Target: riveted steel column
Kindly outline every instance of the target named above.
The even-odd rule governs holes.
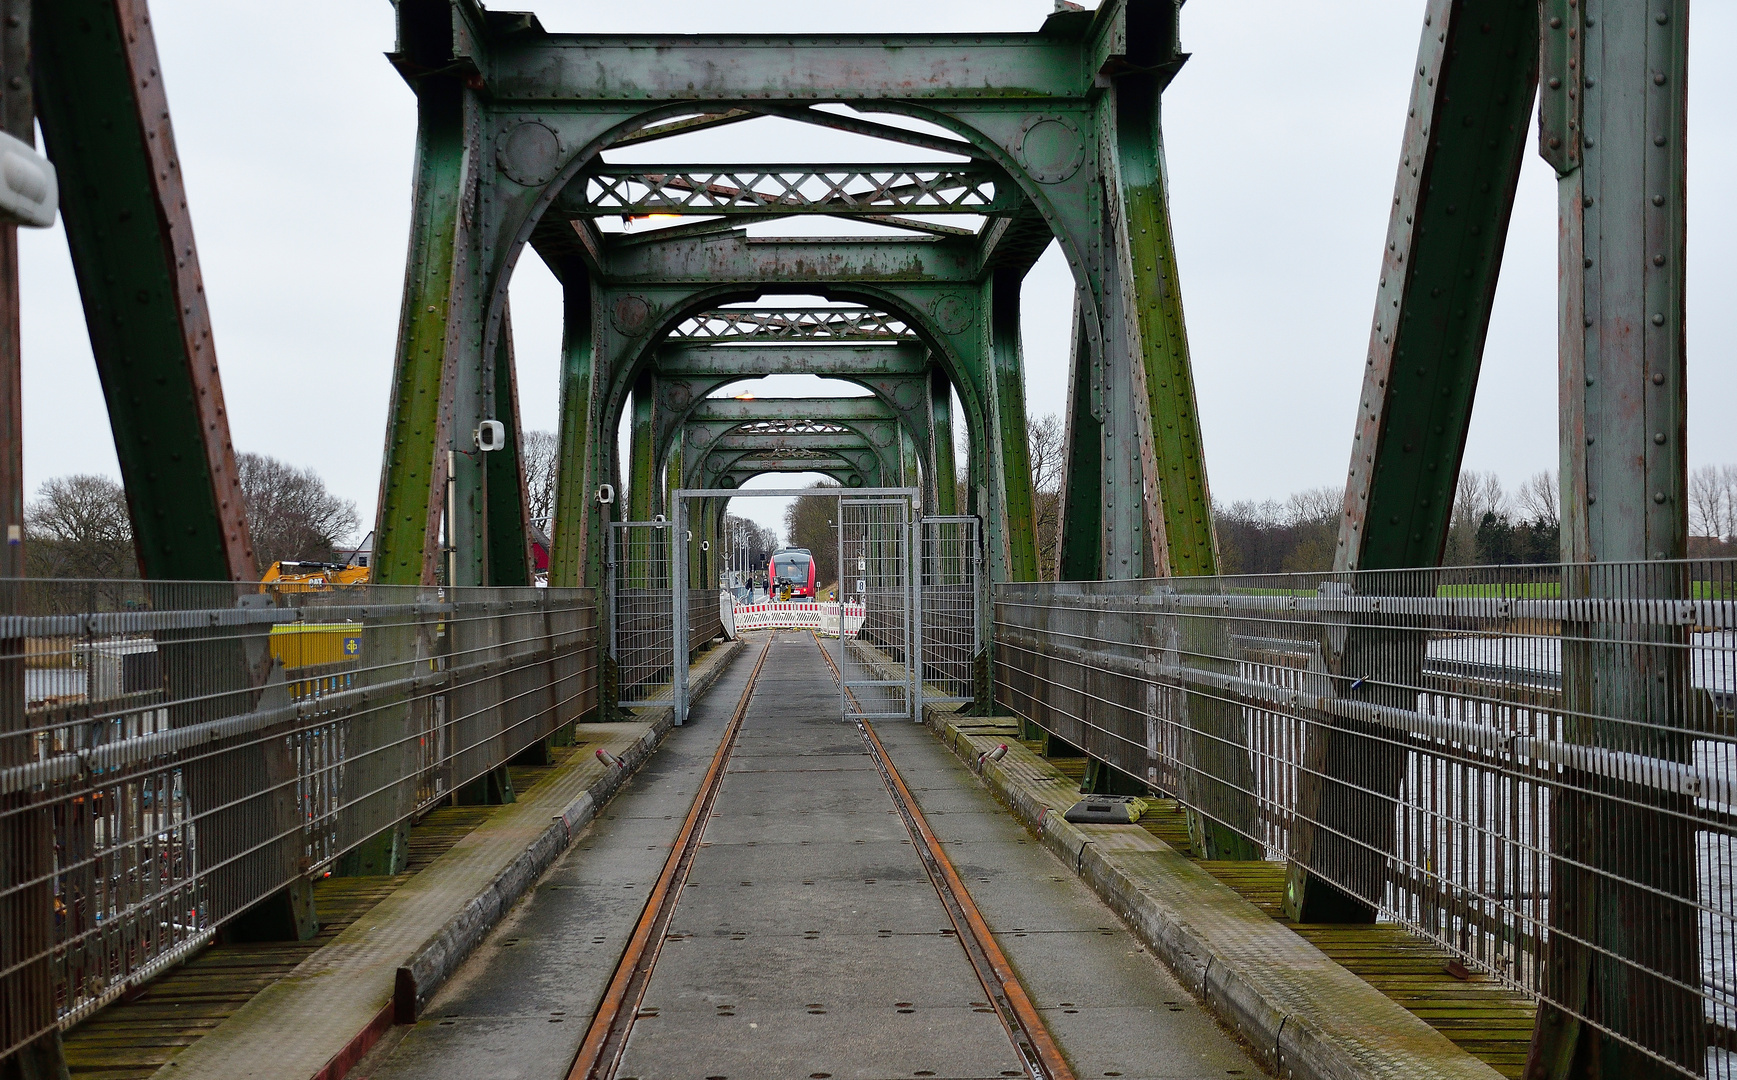
[[[989,471],[990,505],[986,525],[989,542],[991,579],[995,581],[1034,581],[1038,579],[1035,528],[1019,322],[1021,277],[1011,270],[996,270],[983,287],[986,324],[990,405]]]
[[[654,423],[656,403],[656,373],[648,370],[640,374],[632,392],[631,407],[630,455],[625,502],[629,521],[649,521],[662,503],[660,480],[655,471],[657,457],[654,436]]]
[[[609,508],[597,502],[595,490],[605,482],[601,464],[607,460],[607,436],[602,431],[597,376],[596,297],[592,279],[581,262],[574,260],[561,265],[563,296],[563,329],[557,471],[551,558],[550,585],[556,587],[601,587],[604,539]]]
[[[1687,0],[1630,3],[1547,0],[1542,6],[1541,150],[1559,175],[1562,557],[1585,568],[1565,574],[1565,597],[1643,596],[1663,600],[1687,598],[1687,551],[1685,334]],[[1565,769],[1553,803],[1549,953],[1528,1075],[1538,1077],[1663,1077],[1703,1071],[1707,1050],[1697,845],[1694,798]],[[1655,628],[1641,641],[1631,626],[1563,626],[1563,738],[1598,750],[1687,763],[1693,761],[1685,628]]]
[[[1161,573],[1179,576],[1210,575],[1217,572],[1217,555],[1173,238],[1171,234],[1160,115],[1160,96],[1180,60],[1175,37],[1175,4],[1150,2],[1131,4],[1128,10],[1129,62],[1160,72],[1129,74],[1116,79],[1116,182],[1122,216],[1117,242],[1126,331],[1133,336],[1135,390],[1149,430],[1138,432],[1138,452],[1146,474],[1158,489],[1155,508],[1163,522],[1146,522],[1152,552],[1165,551],[1167,560],[1156,561]],[[1123,454],[1137,449],[1123,443]]]
[[[921,464],[917,443],[911,432],[903,424],[898,427],[898,450],[901,468],[901,486],[922,490],[925,473],[932,476],[934,471],[931,463],[926,470]]]
[[[510,313],[504,310],[493,368],[495,416],[505,427],[505,447],[485,455],[489,568],[487,584],[498,586],[529,586],[533,583],[534,561],[530,546],[527,495],[523,470],[522,426],[519,412]]]
[[[1095,404],[1097,385],[1083,319],[1082,305],[1076,296],[1074,308],[1072,353],[1069,363],[1070,377],[1065,450],[1066,464],[1061,495],[1057,579],[1064,581],[1096,581],[1102,576],[1103,458],[1101,404]]]
[[[258,578],[240,492],[190,216],[152,29],[142,0],[67,0],[37,6],[33,31],[40,117],[49,155],[59,170],[62,213],[129,502],[141,572],[150,579],[251,580]]]
[[[1107,363],[1103,445],[1107,451],[1105,475],[1119,505],[1107,507],[1108,529],[1122,539],[1137,520],[1144,528],[1139,556],[1121,543],[1105,546],[1106,576],[1208,576],[1217,573],[1217,553],[1169,213],[1161,123],[1161,94],[1184,60],[1178,44],[1179,4],[1171,0],[1134,0],[1126,8],[1127,66],[1112,78],[1109,177],[1111,186],[1106,245],[1117,298],[1104,330],[1105,341],[1126,349],[1127,363]],[[1191,807],[1190,832],[1196,847],[1209,859],[1259,859],[1252,764],[1246,745],[1246,722],[1240,709],[1212,695],[1188,693],[1182,696],[1186,731],[1179,753],[1184,765],[1182,798]],[[1221,620],[1195,616],[1178,619],[1181,653],[1190,658],[1229,655]],[[1098,769],[1105,785],[1114,783],[1107,769]],[[1137,469],[1138,483],[1125,480],[1129,468]]]
[[[953,515],[957,513],[958,481],[951,406],[952,396],[951,382],[943,369],[936,365],[930,368],[929,425],[931,443],[929,457],[933,464],[931,472],[936,512],[941,515]]]
[[[1437,565],[1442,557],[1537,81],[1537,11],[1534,0],[1433,0],[1426,8],[1358,408],[1335,570],[1368,571]],[[1403,748],[1369,728],[1309,729],[1286,894],[1290,916],[1305,922],[1372,921],[1382,894],[1405,758]],[[1353,696],[1383,706],[1414,708],[1425,643],[1419,634],[1355,629],[1340,648],[1324,650],[1328,669],[1361,686]],[[1353,582],[1359,592],[1420,584],[1426,578],[1366,575]]]
[[[391,584],[435,584],[439,570],[439,532],[446,486],[450,419],[442,406],[445,359],[456,336],[450,323],[457,318],[462,292],[470,287],[458,265],[460,247],[468,243],[469,225],[462,220],[461,202],[473,108],[459,79],[429,76],[417,83],[418,125],[410,244],[376,521],[374,580]]]

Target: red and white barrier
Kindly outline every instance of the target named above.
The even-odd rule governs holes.
[[[737,632],[767,629],[812,629],[831,636],[839,635],[840,605],[836,603],[818,603],[806,601],[773,602],[739,605],[734,607],[734,625]],[[859,632],[866,614],[861,604],[844,604],[843,619],[846,632],[853,636]]]

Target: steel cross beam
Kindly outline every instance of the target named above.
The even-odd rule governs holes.
[[[878,471],[883,477],[897,475],[900,465],[896,449],[878,445],[859,433],[844,433],[775,436],[727,435],[684,445],[678,476],[688,480],[707,472],[713,475],[722,475],[732,470],[734,462],[741,459],[792,461],[813,461],[835,457],[851,463],[858,472]]]
[[[852,216],[897,213],[992,215],[1013,210],[1025,202],[1016,185],[991,165],[976,162],[960,165],[935,163],[871,165],[594,165],[568,184],[555,203],[556,212],[577,215],[637,215],[663,213],[706,215],[775,215],[809,213]]]
[[[657,241],[653,233],[633,238],[632,244],[605,244],[605,274],[618,286],[732,282],[744,285],[799,286],[837,283],[918,282],[964,285],[977,279],[976,246],[971,240],[931,238],[751,238],[741,231]]]
[[[819,343],[782,346],[761,344],[721,345],[683,342],[658,346],[655,363],[662,377],[749,379],[778,374],[804,374],[851,379],[859,377],[927,377],[930,364],[925,348],[912,344],[873,344]]]

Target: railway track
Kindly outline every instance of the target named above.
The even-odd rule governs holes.
[[[767,658],[778,635],[773,632],[766,640],[669,854],[569,1072],[567,1080],[614,1080],[620,1067],[694,862],[700,851],[714,807],[726,785],[728,769]],[[1073,1075],[948,858],[873,729],[866,721],[854,723],[878,774],[953,928],[953,936],[976,976],[1027,1076],[1034,1080],[1073,1080]],[[839,672],[819,640],[811,638],[835,678]]]

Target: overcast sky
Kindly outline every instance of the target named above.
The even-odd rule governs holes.
[[[1421,28],[1423,0],[1196,0],[1183,11],[1184,48],[1194,55],[1165,96],[1165,126],[1174,224],[1212,488],[1218,500],[1281,498],[1296,489],[1343,482],[1413,61]],[[156,0],[152,7],[236,445],[316,469],[370,521],[373,515],[406,251],[415,117],[412,93],[381,56],[393,46],[393,10],[387,0],[311,0],[269,5],[217,0]],[[1715,60],[1737,42],[1737,4],[1703,4],[1696,9],[1691,54],[1689,371],[1691,464],[1737,462],[1737,376],[1721,297],[1734,293],[1737,209],[1727,192],[1737,165],[1737,74]],[[1510,486],[1556,462],[1554,178],[1539,157],[1527,154],[1467,450],[1466,468],[1498,471]],[[26,477],[32,491],[46,478],[72,472],[119,473],[63,236],[59,228],[22,231]],[[889,0],[863,5],[547,0],[530,5],[552,31],[963,31],[1036,29],[1052,0]],[[559,301],[553,280],[535,257],[523,259],[512,291],[524,424],[555,428]],[[1025,359],[1031,412],[1061,411],[1065,403],[1071,282],[1053,248],[1025,284]],[[813,127],[798,144],[774,128],[725,142],[739,161],[794,159],[815,151]]]

